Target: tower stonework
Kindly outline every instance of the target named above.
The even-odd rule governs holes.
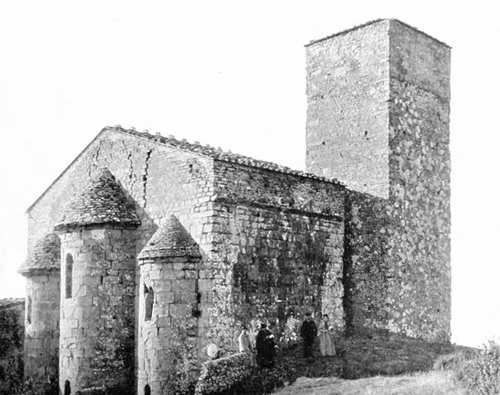
[[[58,381],[59,326],[60,241],[58,236],[52,232],[37,241],[31,250],[31,258],[26,261],[19,271],[26,279],[25,321],[24,358],[24,373],[25,379],[33,383],[34,387],[40,387],[47,382]]]
[[[148,393],[157,394],[182,392],[183,387],[179,379],[184,370],[195,372],[199,369],[198,355],[202,352],[198,347],[198,336],[206,336],[199,332],[198,319],[200,315],[199,305],[201,301],[198,284],[199,264],[202,258],[199,247],[176,217],[172,214],[163,226],[161,226],[138,256],[138,262],[140,266],[139,301],[138,357],[139,361],[137,395],[144,395]],[[185,377],[184,381],[192,381]]]
[[[397,20],[379,20],[311,43],[307,47],[307,170],[320,175],[334,177],[345,183],[348,189],[345,206],[344,305],[348,329],[378,328],[432,340],[450,340],[450,157],[449,148],[450,48],[445,44]]]
[[[124,394],[133,393],[134,375],[135,267],[137,233],[136,229],[140,223],[134,208],[109,170],[104,169],[81,195],[71,200],[55,228],[61,237],[61,297],[60,320],[59,384],[62,394],[73,393],[91,388],[109,388]]]

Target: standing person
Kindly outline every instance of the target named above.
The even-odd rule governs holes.
[[[300,334],[303,340],[304,350],[304,357],[309,358],[313,356],[313,347],[314,341],[317,335],[317,327],[312,317],[310,312],[306,312],[306,317],[300,329]]]
[[[286,321],[284,332],[284,340],[286,344],[290,347],[296,347],[298,340],[298,332],[299,320],[295,318],[293,310],[291,310]]]
[[[276,323],[277,322],[271,321],[269,331],[269,335],[266,339],[267,346],[266,355],[266,366],[270,368],[274,367],[275,360],[277,353],[276,335],[278,330]]]
[[[259,367],[263,367],[266,365],[267,347],[268,349],[267,338],[269,337],[270,333],[267,327],[266,323],[262,323],[259,331],[257,334],[255,343],[256,345],[256,350],[257,354],[256,357],[256,361]]]
[[[261,329],[258,333],[256,338],[257,362],[258,366],[262,368],[262,367],[271,368],[274,366],[274,361],[276,354],[276,343],[274,339],[274,335],[268,330],[267,326],[264,322],[261,326]]]
[[[327,314],[324,314],[320,323],[319,328],[320,352],[322,356],[334,356],[336,355],[333,338],[330,331],[331,329],[329,325],[329,319]]]
[[[242,330],[238,338],[239,352],[242,353],[251,353],[251,347],[250,336],[248,331],[248,327],[244,324],[243,326],[242,324]]]

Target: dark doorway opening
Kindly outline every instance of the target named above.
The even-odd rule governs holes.
[[[70,382],[67,380],[66,379],[64,386],[64,395],[70,395],[71,393],[71,389]]]
[[[146,385],[144,389],[144,395],[151,395],[151,390],[149,385]]]

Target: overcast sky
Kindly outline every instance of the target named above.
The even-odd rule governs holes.
[[[453,341],[476,346],[487,338],[500,334],[500,270],[498,248],[500,241],[499,187],[500,141],[498,118],[500,111],[500,8],[495,2],[419,1],[205,1],[38,1],[5,0],[0,3],[0,173],[2,177],[0,200],[0,297],[23,296],[25,280],[15,272],[26,255],[26,220],[24,211],[98,132],[103,126],[115,124],[199,141],[303,170],[305,153],[305,53],[303,45],[309,41],[378,18],[397,18],[420,29],[452,46],[452,109],[451,120],[452,182],[452,223]]]

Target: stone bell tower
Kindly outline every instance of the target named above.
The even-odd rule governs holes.
[[[422,32],[397,20],[378,20],[307,44],[307,142],[306,165],[310,172],[339,179],[350,189],[346,203],[346,237],[344,265],[344,306],[349,328],[379,328],[434,340],[449,340],[450,330],[450,171],[449,130],[450,98],[450,47]]]
[[[134,207],[113,175],[104,168],[90,183],[65,209],[61,219],[55,228],[61,239],[61,291],[59,383],[62,394],[71,394],[90,387],[106,387],[121,391],[124,395],[132,391],[134,384],[134,321],[136,230],[140,223]]]

